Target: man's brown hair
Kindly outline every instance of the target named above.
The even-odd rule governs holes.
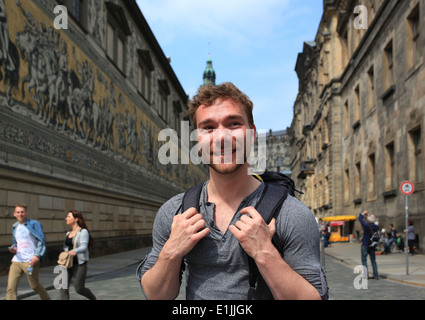
[[[26,204],[21,203],[17,203],[16,205],[15,203],[14,209],[18,208],[17,207],[22,208],[26,209],[24,210],[27,211],[27,207]]]
[[[253,128],[254,126],[253,115],[253,104],[249,97],[237,88],[232,82],[226,82],[219,85],[204,85],[199,88],[196,94],[189,102],[189,108],[188,112],[192,119],[195,128],[197,127],[196,120],[196,112],[200,105],[210,106],[213,105],[216,101],[220,99],[224,99],[228,98],[233,100],[233,101],[242,105],[246,113],[250,127]]]

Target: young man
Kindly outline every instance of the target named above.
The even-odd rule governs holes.
[[[239,300],[247,299],[249,288],[249,268],[247,255],[253,258],[261,275],[254,299],[326,299],[328,295],[326,277],[320,264],[319,235],[316,222],[311,212],[297,199],[288,195],[276,217],[267,225],[254,207],[261,197],[265,184],[248,174],[249,164],[245,158],[242,162],[237,159],[237,148],[250,148],[250,139],[245,139],[241,146],[239,136],[247,138],[249,130],[255,130],[252,113],[253,105],[249,98],[231,83],[225,83],[217,86],[202,86],[191,102],[189,110],[196,128],[201,129],[198,140],[204,157],[210,160],[210,180],[204,183],[200,200],[200,213],[194,208],[181,212],[183,194],[175,196],[161,207],[156,217],[153,229],[153,249],[137,270],[144,294],[149,299],[175,299],[179,292],[182,260],[185,266],[187,280],[186,299]],[[281,252],[272,244],[272,237],[276,232],[280,243]],[[232,147],[226,149],[226,143]]]
[[[14,215],[17,221],[13,226],[13,245],[9,247],[9,251],[14,254],[11,265],[9,270],[7,292],[7,300],[17,300],[17,288],[20,279],[25,272],[31,288],[39,294],[42,300],[50,300],[50,296],[45,289],[39,282],[39,261],[44,257],[46,250],[46,246],[45,239],[42,227],[39,221],[27,219],[27,205],[19,204],[15,206]],[[28,272],[28,267],[32,267],[32,272]]]

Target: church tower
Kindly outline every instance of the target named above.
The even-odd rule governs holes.
[[[212,60],[210,55],[208,56],[207,65],[203,75],[203,84],[206,85],[215,85],[216,74],[212,66]]]

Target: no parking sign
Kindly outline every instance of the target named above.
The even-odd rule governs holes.
[[[409,182],[410,181],[406,181],[401,184],[400,189],[403,194],[407,196],[412,194],[414,191],[414,187],[413,183]]]

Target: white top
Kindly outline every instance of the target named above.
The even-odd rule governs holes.
[[[34,256],[36,249],[37,240],[25,226],[24,224],[19,224],[16,228],[15,237],[17,244],[17,251],[12,260],[16,262],[27,262],[31,260]]]

